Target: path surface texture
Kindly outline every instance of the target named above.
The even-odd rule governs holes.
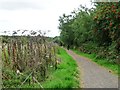
[[[108,71],[110,70],[108,70],[103,67],[98,65],[94,62],[93,62],[87,58],[80,56],[76,54],[72,51],[70,50],[66,50],[69,55],[73,57],[73,59],[75,59],[77,61],[79,70],[80,70],[80,79],[82,80],[80,80],[82,88],[118,88],[118,76],[113,74]]]

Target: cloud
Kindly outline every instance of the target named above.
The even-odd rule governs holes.
[[[46,8],[47,2],[44,2],[47,0],[42,1],[44,0],[0,0],[0,9],[11,10],[25,9],[42,9]],[[49,3],[49,0],[48,1]]]
[[[59,23],[58,18],[59,20],[59,15],[60,17],[63,13],[68,14],[76,8],[76,9],[78,8],[80,4],[87,5],[87,7],[91,7],[90,4],[90,0],[0,0],[0,32],[5,31],[11,31],[20,29],[25,30],[23,29],[34,30],[44,30],[42,31],[50,30],[51,32],[46,35],[51,36],[53,36],[51,37],[58,36],[60,33],[58,27]]]

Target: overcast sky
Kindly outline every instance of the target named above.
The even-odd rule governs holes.
[[[21,30],[27,29],[30,30],[40,30],[45,31],[50,30],[49,34],[48,32],[47,35],[48,36],[52,36],[50,37],[58,36],[60,32],[59,31],[58,27],[59,23],[58,18],[59,20],[59,16],[60,16],[64,13],[68,14],[75,9],[77,9],[78,8],[80,4],[85,5],[90,8],[91,6],[91,0],[0,0],[0,34],[4,31],[12,31],[20,29]]]

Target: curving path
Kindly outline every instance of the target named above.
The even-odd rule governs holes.
[[[118,76],[113,74],[109,72],[110,71],[98,65],[87,58],[80,56],[76,54],[72,51],[70,50],[66,50],[69,55],[73,57],[73,60],[74,58],[77,62],[79,67],[78,67],[80,71],[80,76],[81,74],[80,79],[82,80],[80,80],[82,88],[118,88]]]

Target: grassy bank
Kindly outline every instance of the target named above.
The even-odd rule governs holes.
[[[43,87],[48,88],[74,88],[79,87],[79,83],[77,75],[78,75],[77,65],[76,62],[72,59],[73,58],[69,56],[63,48],[59,48],[58,53],[57,53],[58,55],[61,59],[61,61],[59,65],[58,66],[57,70],[52,73],[49,77],[42,85]]]
[[[119,71],[118,71],[120,67],[118,67],[118,65],[114,63],[107,61],[109,60],[103,59],[97,59],[95,54],[88,54],[81,52],[77,50],[72,50],[77,54],[78,54],[82,56],[84,56],[95,62],[100,65],[110,70],[115,74],[120,75]]]

